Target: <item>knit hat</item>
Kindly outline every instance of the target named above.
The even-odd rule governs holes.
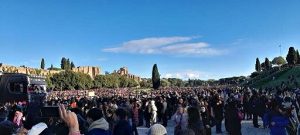
[[[167,134],[167,130],[166,129],[163,125],[159,124],[155,124],[151,126],[149,130],[148,135],[163,135]]]
[[[47,125],[46,124],[41,122],[41,123],[38,124],[33,126],[31,129],[32,130],[29,130],[27,135],[39,135],[42,131],[43,133],[43,129],[44,131],[47,127]]]

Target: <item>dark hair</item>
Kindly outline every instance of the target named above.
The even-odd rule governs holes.
[[[199,110],[195,107],[189,107],[187,111],[188,113],[188,124],[190,125],[194,123],[198,123],[196,122],[200,121],[200,117]]]
[[[75,114],[79,115],[84,118],[84,116],[83,111],[78,108],[71,108],[70,111],[75,113]]]
[[[128,115],[126,110],[122,108],[118,108],[115,113],[117,117],[118,117],[122,120],[126,119],[127,114]]]
[[[181,135],[195,135],[195,132],[191,129],[184,129],[186,130],[182,130],[178,133]]]
[[[189,107],[187,111],[188,113],[188,128],[192,129],[196,135],[198,135],[202,134],[204,129],[203,124],[201,120],[200,113],[198,109],[199,108],[193,107]]]
[[[87,117],[91,118],[94,122],[95,121],[101,119],[103,116],[103,114],[101,110],[97,108],[91,108],[93,109],[89,110],[86,116]]]

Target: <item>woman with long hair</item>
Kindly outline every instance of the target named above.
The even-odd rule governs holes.
[[[189,107],[187,111],[188,115],[188,128],[193,130],[195,133],[195,135],[205,135],[205,132],[203,123],[200,116],[200,112],[198,108],[194,107]]]
[[[178,106],[178,108],[176,112],[172,117],[172,121],[174,121],[176,125],[175,124],[174,131],[174,135],[178,135],[181,131],[186,129],[187,127],[187,115],[183,107],[182,106]]]

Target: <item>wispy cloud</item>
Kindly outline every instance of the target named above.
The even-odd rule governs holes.
[[[186,71],[182,71],[170,73],[167,73],[161,77],[166,78],[179,78],[184,80],[191,79],[207,79],[214,78],[214,76],[212,76],[208,73],[200,71],[194,70],[184,70]]]
[[[127,53],[148,54],[161,54],[182,55],[201,56],[220,55],[226,53],[226,50],[219,49],[213,48],[207,43],[205,42],[191,42],[193,39],[200,38],[196,36],[186,37],[180,37],[176,36],[178,37],[156,37],[133,40],[122,43],[119,47],[109,48],[103,49],[104,52],[121,53]]]

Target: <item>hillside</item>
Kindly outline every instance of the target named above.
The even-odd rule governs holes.
[[[259,88],[272,87],[280,86],[282,83],[283,82],[289,87],[294,88],[300,86],[300,66],[295,66],[297,67],[287,67],[279,69],[273,69],[269,71],[261,72],[260,74],[253,78],[248,81],[249,83],[247,84],[251,87]]]

